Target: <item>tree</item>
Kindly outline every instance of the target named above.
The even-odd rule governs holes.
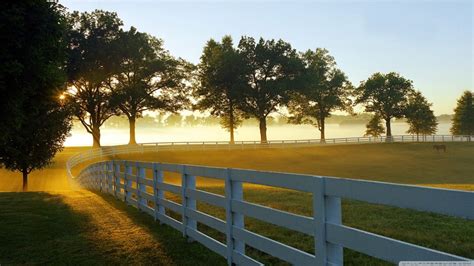
[[[382,121],[380,116],[376,114],[372,118],[368,123],[366,126],[366,131],[364,135],[365,136],[369,136],[378,137],[385,133],[385,130],[382,124]]]
[[[240,109],[242,96],[242,90],[245,85],[244,74],[245,67],[244,62],[241,56],[233,46],[232,40],[230,36],[224,36],[221,43],[212,40],[214,39],[209,40],[204,48],[200,63],[198,67],[198,75],[199,83],[196,87],[194,94],[199,101],[194,108],[203,111],[210,111],[211,115],[221,118],[221,126],[230,132],[230,143],[234,144],[234,131],[243,121],[243,114]]]
[[[303,88],[294,94],[288,106],[289,111],[291,115],[289,122],[299,124],[304,123],[316,126],[320,132],[321,143],[325,141],[325,119],[331,116],[331,112],[338,110],[347,111],[351,112],[351,106],[352,102],[349,98],[352,92],[352,86],[343,72],[336,67],[336,62],[326,49],[319,48],[314,51],[309,50],[301,55],[303,61],[306,67],[305,72],[303,76],[304,82]]]
[[[118,113],[123,114],[129,119],[130,139],[129,144],[136,145],[135,129],[136,119],[142,116],[143,112],[149,110],[155,110],[175,112],[188,104],[188,99],[186,96],[186,88],[185,79],[190,67],[184,60],[175,60],[162,46],[162,41],[147,34],[138,32],[133,26],[129,31],[120,33],[117,41],[119,61],[113,75],[108,81],[108,85],[112,93],[111,105],[118,107]]]
[[[65,37],[65,24],[62,7],[57,4],[44,1],[25,0],[27,1],[2,2],[0,10],[0,33],[2,44],[0,51],[0,90],[2,94],[2,117],[1,121],[2,133],[0,140],[0,165],[10,170],[21,172],[23,177],[23,190],[26,191],[28,186],[28,176],[33,170],[42,168],[50,164],[54,156],[62,147],[64,141],[71,127],[71,121],[69,112],[59,99],[65,83],[64,63],[66,46]]]
[[[458,99],[456,108],[454,110],[454,115],[452,121],[452,126],[450,130],[453,135],[467,135],[471,136],[474,135],[474,107],[473,92],[469,91],[465,91],[462,96]]]
[[[408,102],[408,96],[413,90],[412,81],[404,78],[397,73],[391,72],[387,74],[375,73],[365,81],[362,81],[356,92],[357,96],[356,103],[359,104],[361,103],[365,105],[365,112],[373,112],[385,120],[387,140],[390,141],[392,136],[391,127],[391,119],[404,117],[406,106]]]
[[[69,33],[69,56],[67,64],[67,69],[69,82],[72,87],[71,91],[68,96],[68,103],[72,108],[75,115],[88,132],[93,136],[93,147],[100,147],[100,128],[108,118],[115,114],[116,110],[114,105],[111,102],[111,92],[106,83],[113,74],[116,67],[119,63],[117,50],[118,50],[117,40],[121,32],[122,22],[115,13],[97,10],[91,13],[86,12],[82,13],[74,12],[70,14],[68,19],[71,26]]]
[[[424,96],[418,91],[413,91],[410,95],[408,99],[408,103],[406,109],[406,114],[407,122],[409,126],[407,133],[412,134],[417,134],[417,140],[419,135],[430,135],[436,133],[438,123],[436,118],[431,108],[432,104],[428,102]]]
[[[267,142],[267,134],[266,119],[268,115],[287,103],[289,99],[289,91],[299,88],[298,81],[304,68],[303,64],[297,54],[290,44],[281,40],[264,40],[262,37],[257,43],[252,37],[242,37],[238,46],[238,52],[243,57],[245,64],[248,68],[245,72],[247,85],[243,91],[242,105],[242,109],[247,116],[256,118],[259,122],[260,136],[262,144]]]

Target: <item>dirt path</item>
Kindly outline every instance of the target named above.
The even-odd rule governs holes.
[[[63,197],[64,202],[68,205],[75,211],[83,214],[90,219],[89,223],[90,227],[85,230],[87,238],[91,240],[90,242],[96,244],[98,249],[104,254],[116,253],[113,263],[122,264],[126,264],[133,261],[133,264],[155,264],[174,265],[173,260],[169,258],[159,241],[144,227],[138,225],[121,210],[114,207],[98,195],[85,190],[58,193]]]

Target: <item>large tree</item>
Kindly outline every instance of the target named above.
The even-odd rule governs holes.
[[[375,114],[366,125],[366,131],[364,135],[365,136],[379,137],[380,136],[384,133],[385,133],[385,130],[382,124],[382,121],[379,115]]]
[[[0,90],[2,97],[0,127],[2,127],[0,141],[0,165],[8,169],[21,172],[23,177],[23,191],[27,190],[28,176],[31,171],[42,168],[50,164],[57,151],[61,150],[64,141],[71,127],[71,122],[69,112],[61,103],[59,98],[65,87],[65,79],[64,64],[66,47],[64,11],[58,4],[45,1],[26,0],[14,2],[10,1],[0,3],[0,35],[2,46],[0,50]]]
[[[458,99],[456,108],[454,110],[454,115],[452,119],[452,123],[451,132],[454,135],[468,135],[470,136],[474,135],[474,101],[473,92],[469,91],[465,91],[462,96]]]
[[[242,101],[242,109],[246,115],[256,118],[259,122],[260,136],[262,144],[267,142],[267,133],[266,120],[268,115],[276,111],[278,107],[285,105],[288,101],[289,97],[289,92],[299,86],[297,82],[304,67],[295,49],[292,48],[290,44],[281,40],[265,40],[261,37],[257,43],[252,37],[242,37],[238,46],[238,50],[245,61],[247,68],[246,82],[247,84]]]
[[[221,43],[212,39],[208,41],[204,48],[200,63],[198,67],[198,83],[194,93],[198,101],[196,108],[202,111],[210,111],[211,115],[221,118],[221,125],[230,132],[230,143],[234,143],[234,130],[240,125],[243,120],[243,114],[240,108],[241,104],[242,89],[245,85],[244,72],[246,68],[242,57],[234,47],[230,36],[224,36]]]
[[[130,139],[129,144],[136,144],[135,127],[136,119],[142,116],[143,112],[149,110],[155,110],[175,112],[179,109],[186,107],[188,100],[186,96],[186,78],[190,68],[189,64],[182,60],[178,60],[172,57],[162,46],[162,41],[147,34],[139,32],[133,27],[128,31],[120,33],[117,43],[118,49],[119,61],[114,71],[114,75],[109,78],[108,85],[112,93],[112,106],[118,107],[119,113],[124,115],[129,119],[130,135]]]
[[[115,109],[111,102],[111,91],[107,85],[107,82],[112,75],[119,62],[117,50],[118,50],[117,40],[121,32],[122,22],[115,13],[97,10],[90,13],[86,12],[82,13],[74,12],[69,15],[69,23],[71,26],[69,31],[70,49],[67,67],[69,81],[72,88],[68,98],[68,104],[73,108],[75,115],[86,129],[93,137],[93,147],[100,147],[100,128],[107,119],[115,114]]]
[[[303,61],[305,65],[305,71],[303,75],[303,87],[292,95],[292,99],[288,105],[288,109],[291,115],[289,122],[299,124],[304,123],[316,126],[320,132],[321,143],[325,141],[325,119],[329,117],[333,111],[338,110],[351,112],[351,108],[352,102],[349,98],[352,92],[352,86],[343,72],[337,68],[335,60],[326,49],[317,48],[315,51],[309,50],[301,55]]]
[[[436,133],[438,123],[433,111],[431,108],[432,104],[428,102],[424,96],[418,91],[414,91],[409,95],[408,102],[406,109],[406,114],[407,122],[409,126],[407,133],[414,134],[418,136],[421,135],[430,135]]]
[[[375,73],[365,81],[362,81],[360,85],[356,90],[357,97],[356,102],[358,104],[364,104],[366,112],[372,112],[379,116],[385,120],[386,132],[387,140],[390,141],[392,136],[391,127],[391,120],[394,118],[400,118],[404,117],[408,100],[408,96],[413,90],[412,81],[405,78],[397,73],[391,72],[387,74]]]

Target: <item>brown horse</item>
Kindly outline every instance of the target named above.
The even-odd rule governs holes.
[[[433,149],[434,149],[438,152],[441,150],[443,150],[445,153],[447,149],[446,146],[447,145],[442,144],[440,145],[433,145]]]

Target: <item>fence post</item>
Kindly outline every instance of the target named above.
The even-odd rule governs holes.
[[[225,182],[226,213],[226,235],[227,255],[227,259],[228,265],[232,265],[233,261],[232,257],[234,251],[239,253],[243,255],[245,254],[245,242],[236,240],[233,237],[233,226],[244,229],[244,216],[241,214],[232,211],[232,200],[243,200],[243,186],[242,182],[232,181],[232,169],[227,169],[227,174]]]
[[[319,177],[315,177],[315,188],[313,194],[313,218],[315,229],[314,233],[314,237],[315,253],[316,261],[315,265],[321,266],[325,266],[327,261],[326,250],[326,243],[325,222],[324,199],[324,179]]]
[[[163,172],[161,171],[161,167],[159,167],[160,163],[153,163],[153,189],[154,201],[155,207],[154,205],[155,220],[159,220],[160,222],[160,215],[165,215],[165,208],[159,202],[160,199],[164,199],[164,193],[160,188],[159,190],[157,184],[158,182],[162,183],[163,181]]]
[[[132,183],[131,176],[133,172],[133,170],[131,166],[129,164],[127,160],[125,163],[124,186],[124,201],[127,203],[129,199],[130,199],[132,195],[131,191],[128,189],[132,187]]]
[[[326,241],[326,223],[341,224],[342,222],[341,203],[341,199],[337,197],[325,196],[325,181],[324,177],[315,177],[315,187],[313,195],[313,213],[315,224],[315,245],[316,265],[325,265],[329,264],[336,265],[343,265],[343,247]]]
[[[121,192],[121,176],[120,178],[121,173],[120,168],[120,164],[115,161],[114,160],[114,165],[115,171],[114,169],[115,175],[115,196],[117,199],[119,194],[120,196]]]
[[[96,190],[97,188],[100,192],[101,190],[101,181],[100,176],[98,172],[98,167],[96,164],[93,168],[93,177],[95,178],[96,182]]]
[[[335,197],[325,197],[326,222],[329,222],[335,224],[341,224],[342,222],[341,198]],[[343,247],[341,246],[326,242],[327,249],[328,261],[335,263],[337,265],[343,265]]]
[[[196,210],[196,200],[186,196],[186,191],[189,187],[189,189],[196,189],[196,180],[195,176],[190,175],[186,174],[186,166],[183,166],[182,171],[182,216],[183,232],[183,236],[188,238],[188,241],[194,241],[187,236],[187,230],[197,230],[197,221],[187,216],[187,209]]]
[[[140,194],[141,192],[140,190],[142,186],[140,186],[140,173],[142,168],[140,167],[138,162],[135,163],[136,173],[136,181],[135,179],[136,185],[136,195],[137,199],[136,206],[138,210],[141,210],[141,201],[142,199]]]
[[[101,177],[103,180],[104,191],[108,193],[108,184],[109,184],[108,180],[107,163],[108,162],[102,162],[101,165]]]
[[[114,188],[113,183],[114,183],[113,179],[113,161],[108,161],[106,165],[107,172],[108,188],[107,192],[110,194],[112,194]]]

